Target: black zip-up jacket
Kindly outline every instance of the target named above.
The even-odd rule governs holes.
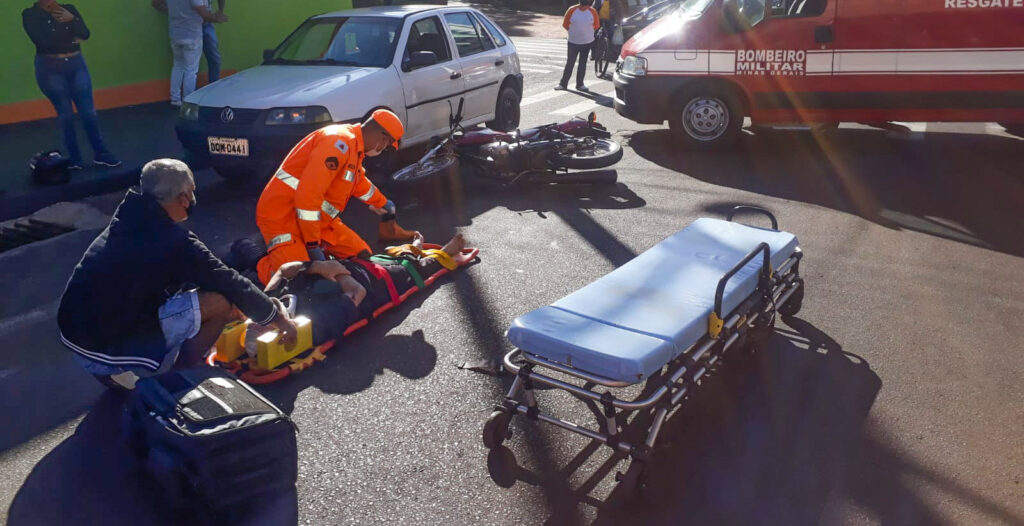
[[[65,290],[58,312],[58,322],[62,340],[69,348],[87,358],[108,366],[142,367],[151,370],[157,370],[167,350],[157,311],[167,299],[187,284],[195,284],[200,290],[221,293],[251,319],[264,325],[271,322],[278,312],[268,297],[251,282],[225,265],[192,233],[174,223],[154,198],[129,190],[107,228],[94,240],[74,270]]]
[[[37,54],[62,54],[80,51],[80,44],[75,40],[87,40],[90,36],[90,32],[81,16],[75,7],[70,4],[60,4],[75,17],[71,22],[64,24],[59,23],[46,11],[37,4],[22,11],[23,26],[27,34],[36,46]]]

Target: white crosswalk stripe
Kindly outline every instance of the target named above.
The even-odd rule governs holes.
[[[597,100],[588,99],[557,110],[552,113],[559,115],[578,115],[589,111],[599,106],[599,104]],[[611,102],[611,98],[615,92],[613,90],[602,94],[598,94],[594,93],[597,97],[605,99],[607,102]]]

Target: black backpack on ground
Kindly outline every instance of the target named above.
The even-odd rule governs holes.
[[[30,159],[29,163],[32,179],[36,184],[45,185],[52,185],[65,184],[69,182],[71,177],[70,168],[71,164],[71,160],[63,157],[59,151],[55,150],[37,153]]]
[[[296,428],[288,416],[246,384],[218,368],[201,367],[168,373],[140,380],[132,393],[128,406],[130,445],[142,460],[144,468],[158,484],[160,494],[171,509],[184,510],[212,522],[220,522],[293,523],[297,469]],[[267,516],[245,519],[261,506],[290,498],[281,517],[281,505],[275,504],[274,518]]]

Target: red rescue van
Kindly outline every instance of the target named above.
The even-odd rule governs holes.
[[[1015,134],[1024,131],[1024,0],[682,0],[677,11],[639,32],[625,44],[615,72],[615,111],[639,123],[660,124],[666,120],[685,142],[698,147],[724,146],[736,138],[746,115],[756,124],[912,121],[960,121],[999,122]]]

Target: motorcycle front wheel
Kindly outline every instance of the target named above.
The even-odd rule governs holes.
[[[617,142],[607,139],[601,139],[589,137],[580,137],[574,139],[570,144],[562,147],[549,159],[555,168],[584,169],[594,169],[610,166],[621,160],[623,153],[621,146]]]
[[[438,155],[421,162],[415,163],[400,169],[392,174],[391,178],[394,183],[401,184],[410,183],[422,180],[433,176],[442,175],[457,165],[458,161],[458,157],[454,155]]]

